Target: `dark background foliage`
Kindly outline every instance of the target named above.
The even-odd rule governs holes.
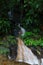
[[[26,33],[24,37],[27,38],[31,37],[29,38],[35,38],[33,39],[38,38],[38,34],[40,39],[41,38],[43,37],[43,0],[0,0],[0,36],[5,36],[11,34],[12,34],[12,29],[16,28],[15,27],[15,23],[16,24],[20,23],[28,32],[29,33]],[[10,10],[11,14],[11,15],[9,19],[8,13]],[[26,43],[28,44],[29,40],[27,39]],[[41,43],[40,41],[39,45]],[[34,43],[33,40],[32,42]],[[41,36],[40,37],[40,35],[41,35]],[[43,44],[43,41],[42,42]],[[37,41],[37,43],[38,43],[38,42]]]
[[[28,1],[28,0],[24,0],[24,2],[23,1],[17,0],[15,1],[15,0],[12,0],[12,1],[11,0],[0,0],[0,22],[4,19],[4,21],[6,21],[6,19],[9,21],[8,23],[5,24],[6,27],[6,24],[11,24],[9,23],[10,21],[8,20],[9,18],[8,18],[8,11],[10,11],[11,10],[12,13],[14,14],[17,8],[17,11],[19,11],[18,13],[15,14],[15,18],[14,18],[14,15],[13,16],[12,20],[14,20],[15,21],[16,20],[16,21],[20,21],[20,22],[23,25],[24,28],[26,28],[28,31],[33,31],[33,30],[35,28],[35,29],[40,29],[41,31],[43,31],[43,0],[38,0],[36,1],[36,0],[30,0]],[[18,19],[16,20],[15,18],[17,18],[18,15]],[[19,18],[19,16],[22,16]],[[19,14],[19,12],[21,13]],[[18,6],[18,8],[17,7]],[[1,25],[1,23],[0,24]],[[2,23],[4,25],[4,24]],[[2,28],[2,26],[1,27]],[[2,19],[2,20],[1,20]],[[15,19],[15,20],[14,19]],[[17,22],[18,23],[18,22]],[[8,25],[7,25],[8,26]],[[39,30],[38,31],[39,31]]]

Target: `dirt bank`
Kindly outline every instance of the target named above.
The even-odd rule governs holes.
[[[6,56],[2,55],[0,55],[0,65],[29,65],[31,64],[27,64],[22,62],[22,63],[14,61],[15,60],[9,60]]]

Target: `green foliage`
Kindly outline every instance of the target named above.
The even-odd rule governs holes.
[[[24,4],[20,6],[20,10],[23,11],[24,9],[25,15],[22,20],[22,17],[21,20],[23,27],[25,27],[27,30],[28,28],[31,29],[32,28],[33,30],[33,26],[31,24],[34,23],[35,24],[34,27],[36,24],[36,27],[39,27],[40,25],[40,14],[42,14],[43,10],[43,0],[24,0]],[[19,5],[20,4],[20,0],[7,0],[3,1],[5,0],[1,1],[3,0],[0,1],[1,5],[0,3],[1,8],[0,6],[1,18],[3,15],[3,19],[5,17],[6,18],[7,17],[8,19],[8,15],[7,14],[9,10],[14,9],[14,5],[17,4]],[[23,14],[22,13],[22,15],[23,15]],[[41,20],[42,20],[42,19],[41,18]]]
[[[24,41],[25,45],[30,46],[28,45],[33,46],[38,46],[38,45],[43,47],[43,38],[41,38],[41,36],[37,34],[30,32],[26,32],[24,36],[22,38]]]
[[[37,40],[31,39],[25,39],[24,42],[28,47],[29,45],[32,46],[38,46],[38,45],[43,47],[43,40],[41,39]]]
[[[9,53],[9,49],[2,47],[0,47],[0,54],[4,54]]]
[[[9,52],[9,45],[11,44],[15,45],[16,44],[16,40],[15,40],[14,36],[8,35],[10,36],[7,36],[2,39],[0,37],[0,54],[8,54]]]
[[[0,34],[4,34],[5,35],[6,33],[7,35],[10,29],[10,21],[2,19],[0,19]]]
[[[43,47],[43,38],[40,38],[38,39],[36,38],[35,40],[34,38],[33,39],[31,35],[35,36],[35,35],[33,35],[33,33],[32,32],[27,32],[27,33],[25,33],[24,37],[22,37],[23,41],[24,41],[24,43],[26,46],[34,46],[37,47],[37,46],[40,46]],[[17,44],[17,43],[15,39],[14,36],[12,36],[10,35],[5,37],[5,39],[2,40],[0,40],[0,44],[2,44],[4,47],[2,47],[0,46],[0,54],[6,54],[6,53],[9,53],[9,50],[8,47],[9,47],[9,44]],[[39,35],[37,37],[38,37]],[[9,41],[11,41],[9,42]],[[31,37],[30,37],[31,36]],[[1,38],[0,39],[1,39]]]
[[[16,44],[16,41],[14,36],[11,35],[7,36],[9,35],[5,36],[5,37],[1,39],[0,37],[0,44],[2,45],[6,45],[4,46],[9,47],[9,44]]]
[[[38,27],[40,26],[41,21],[43,22],[42,19],[41,19],[42,17],[40,18],[40,14],[42,14],[43,13],[43,0],[24,0],[24,4],[20,6],[20,9],[22,11],[24,9],[25,15],[24,16],[23,19],[21,18],[21,22],[24,28],[26,28],[27,30],[32,30],[30,32],[26,32],[25,35],[22,38],[24,42],[24,43],[26,46],[29,46],[30,45],[30,46],[38,46],[38,45],[43,47],[43,38],[42,39],[40,35],[37,34],[41,31],[39,29]],[[19,2],[20,0],[0,0],[0,35],[4,35],[5,36],[6,34],[8,34],[11,29],[12,26],[10,25],[10,21],[7,19],[8,18],[8,12],[9,10],[14,9],[14,5],[17,4],[19,5],[20,3]],[[5,37],[5,39],[2,39],[0,38],[0,45],[6,46],[5,47],[0,47],[0,54],[6,54],[6,53],[9,53],[9,49],[8,48],[9,47],[9,44],[16,44],[17,43],[14,37],[14,36],[10,36],[10,35],[9,36]],[[33,24],[33,23],[36,24],[33,26],[31,24]],[[3,18],[1,19],[1,18]],[[35,26],[35,25],[37,25]],[[22,15],[23,15],[23,14]]]
[[[38,45],[43,47],[43,38],[40,37],[39,36],[38,34],[36,38],[35,34],[34,33],[34,36],[32,32],[27,33],[29,32],[26,33],[25,34],[22,38],[24,42],[25,45],[27,46],[31,45],[29,46],[38,46]],[[0,43],[1,44],[5,46],[5,47],[9,47],[9,44],[17,44],[17,42],[14,37],[15,36],[8,35],[10,36],[5,37],[5,39],[1,40]],[[38,36],[39,38],[37,39]]]
[[[16,44],[16,41],[14,36],[10,35],[9,36],[8,35],[6,40],[10,45],[10,43],[15,44]],[[9,41],[10,41],[10,42],[9,43]]]
[[[30,29],[34,27],[30,24],[34,24],[32,23],[36,24],[33,26],[37,25],[36,26],[37,29],[39,25],[40,27],[40,19],[42,19],[38,16],[40,16],[41,13],[42,15],[43,7],[42,8],[43,3],[42,5],[43,0],[24,0],[24,7],[23,5],[24,9],[25,15],[22,21],[22,23],[27,30],[29,28]]]
[[[43,11],[43,0],[24,0],[24,4],[23,5],[21,5],[20,9],[22,10],[22,9],[24,9],[25,14],[22,20],[21,20],[21,22],[24,28],[25,28],[31,32],[26,32],[24,36],[23,39],[25,43],[28,46],[28,45],[35,45],[35,46],[40,45],[43,46],[43,39],[40,37],[40,35],[36,34],[40,32],[39,28],[41,21],[43,22],[42,19],[41,18],[42,18],[40,14],[42,14]],[[9,30],[11,30],[11,26],[10,26],[10,23],[7,18],[8,18],[8,14],[7,13],[8,13],[8,10],[12,9],[14,7],[15,4],[19,4],[19,0],[6,0],[6,1],[5,0],[2,0],[0,1],[1,4],[0,4],[0,11],[1,13],[0,14],[1,15],[0,18],[2,18],[2,19],[0,19],[0,34],[4,34],[5,35],[5,34],[8,34]],[[4,42],[6,44],[8,45],[8,41],[11,41],[11,43],[15,43],[15,41],[12,36],[8,36],[8,38],[7,38],[8,41]],[[31,24],[35,24],[33,27]],[[3,42],[0,41],[1,44],[3,44]],[[40,21],[40,20],[42,20]],[[35,26],[35,25],[37,25]],[[41,18],[40,17],[41,17]],[[31,31],[30,30],[31,30]]]

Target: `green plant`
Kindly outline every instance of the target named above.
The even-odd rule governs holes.
[[[0,47],[0,54],[4,54],[9,53],[9,49],[8,49],[4,47]]]
[[[24,27],[28,30],[33,30],[35,28],[39,28],[40,24],[42,19],[41,20],[42,14],[41,16],[43,9],[42,7],[43,3],[42,5],[43,0],[24,0],[24,6],[23,4],[24,10],[24,18],[22,19],[22,23]]]
[[[4,35],[3,34],[5,35],[6,33],[7,35],[10,29],[10,21],[2,19],[0,19],[0,34]]]
[[[43,47],[43,40],[41,39],[37,40],[31,39],[25,39],[24,42],[28,47],[29,45],[32,46],[38,46],[38,45]]]
[[[24,41],[25,45],[30,46],[28,45],[33,46],[38,46],[38,45],[43,47],[43,38],[39,37],[41,36],[36,33],[28,32],[26,32],[24,36],[22,38]]]

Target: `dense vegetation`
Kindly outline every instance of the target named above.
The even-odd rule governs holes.
[[[43,0],[0,0],[0,37],[1,35],[0,40],[0,44],[6,43],[5,44],[5,46],[8,42],[9,41],[4,42],[1,38],[1,37],[9,35],[8,37],[8,41],[10,39],[11,44],[12,43],[16,42],[13,40],[15,39],[11,37],[15,37],[11,35],[12,33],[12,31],[10,31],[14,28],[13,25],[15,23],[11,24],[11,20],[9,19],[8,12],[11,10],[13,14],[12,13],[13,17],[11,17],[12,21],[14,21],[14,15],[13,15],[16,10],[15,4],[16,5],[18,5],[19,6],[17,10],[18,11],[19,11],[20,11],[20,15],[19,12],[17,13],[19,14],[15,14],[16,18],[18,15],[18,19],[15,21],[17,21],[17,24],[19,19],[19,22],[26,30],[27,31],[29,32],[26,32],[24,36],[22,37],[24,41],[24,42],[28,47],[28,45],[32,45],[37,46],[38,45],[43,46]],[[14,10],[14,8],[15,8],[15,9]],[[9,39],[9,37],[10,37],[10,38]],[[19,9],[19,10],[18,10],[18,9]]]

